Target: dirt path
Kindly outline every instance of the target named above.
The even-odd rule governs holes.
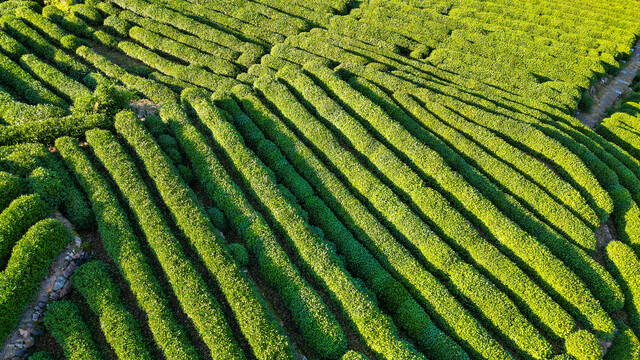
[[[588,113],[579,113],[576,117],[585,125],[591,128],[595,127],[603,120],[606,115],[606,110],[613,106],[618,99],[624,94],[628,94],[631,90],[630,85],[633,80],[640,70],[640,40],[634,48],[631,58],[628,61],[626,66],[621,70],[617,76],[609,80],[605,86],[599,88],[595,95],[593,107]],[[595,86],[598,87],[597,83]]]

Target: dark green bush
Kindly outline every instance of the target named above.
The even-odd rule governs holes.
[[[0,213],[23,191],[22,186],[22,182],[21,178],[10,173],[2,171],[0,171]]]
[[[229,249],[231,253],[231,254],[238,264],[242,267],[246,267],[249,263],[249,257],[248,253],[246,249],[242,244],[237,243],[233,243],[229,245]]]
[[[91,261],[81,266],[75,270],[71,279],[73,286],[77,289],[87,302],[92,311],[97,315],[103,333],[119,359],[137,359],[144,360],[152,357],[146,348],[146,342],[141,332],[140,326],[128,311],[123,304],[123,300],[105,265],[98,261]]]
[[[208,215],[213,224],[220,230],[222,231],[226,231],[228,227],[227,219],[222,211],[215,207],[210,208],[206,211]]]
[[[78,308],[72,303],[66,300],[61,300],[51,304],[47,310],[44,317],[44,323],[46,327],[64,351],[65,357],[71,360],[98,360],[102,359],[95,344],[92,339],[90,330],[82,317]]]
[[[32,194],[30,195],[24,195],[13,200],[0,214],[0,269],[4,268],[11,255],[12,249],[21,236],[32,226],[41,220],[49,216],[51,209],[39,194]]]
[[[568,354],[572,356],[577,360],[597,360],[602,358],[601,349],[596,337],[592,334],[585,330],[579,330],[568,336],[565,341],[565,347]]]
[[[53,208],[58,208],[63,200],[64,196],[64,191],[63,184],[56,172],[42,167],[39,167],[32,171],[28,178],[29,187],[31,192],[39,194],[42,198],[45,201]]]
[[[15,325],[24,309],[32,300],[42,280],[48,272],[52,262],[66,245],[72,240],[65,226],[60,221],[52,219],[45,219],[32,226],[16,244],[12,252],[11,257],[0,279],[0,338],[5,338]]]

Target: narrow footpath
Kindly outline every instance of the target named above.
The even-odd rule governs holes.
[[[598,90],[594,96],[594,103],[591,109],[588,113],[580,113],[575,116],[582,123],[590,128],[594,128],[605,118],[607,109],[613,106],[620,97],[627,94],[631,91],[630,85],[640,70],[640,39],[635,46],[632,55],[623,69],[613,78],[608,81],[603,87],[599,87],[598,84],[594,85]]]

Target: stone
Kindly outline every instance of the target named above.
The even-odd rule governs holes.
[[[79,259],[83,254],[83,252],[81,251],[79,252],[77,252],[71,257],[75,260]]]
[[[61,277],[58,277],[54,284],[53,289],[53,291],[56,291],[61,289],[65,284],[67,280],[65,277],[59,276]]]
[[[19,334],[23,337],[25,338],[29,336],[30,334],[30,332],[28,330],[24,329],[20,328],[22,329],[19,329]]]
[[[48,301],[48,297],[47,294],[42,294],[40,297],[39,301],[42,303],[46,303]]]
[[[76,246],[78,246],[78,247],[82,245],[82,240],[79,236],[75,236],[75,238],[74,238]]]
[[[38,321],[40,316],[39,313],[35,313],[33,314],[32,315],[32,320],[36,322]]]
[[[55,300],[54,301],[58,299],[59,298],[59,294],[56,292],[54,292],[50,294],[50,295],[51,300]]]
[[[38,304],[38,305],[40,308],[44,308],[46,304],[46,302],[40,301]]]
[[[30,347],[34,345],[34,338],[30,336],[25,342],[25,346],[28,347]]]
[[[47,293],[51,293],[53,290],[54,284],[55,286],[55,281],[53,279],[49,279],[46,287],[46,291]]]
[[[65,261],[71,261],[72,259],[72,257],[68,255],[66,256],[65,257]]]
[[[77,265],[73,262],[71,262],[65,269],[63,272],[63,276],[67,277],[68,278],[77,267]]]
[[[69,281],[68,280],[60,291],[60,297],[64,297],[65,296],[70,292],[71,288],[71,282]]]

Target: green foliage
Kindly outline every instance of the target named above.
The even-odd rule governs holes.
[[[342,360],[367,360],[367,357],[355,351],[351,350],[347,352],[339,359]]]
[[[168,135],[168,130],[166,125],[160,117],[154,115],[146,116],[143,123],[146,129],[157,139],[164,135]]]
[[[249,263],[249,257],[248,253],[246,249],[242,244],[237,243],[233,243],[229,245],[229,249],[235,261],[242,267],[246,267]]]
[[[158,104],[169,101],[175,101],[176,95],[167,87],[148,79],[142,78],[128,73],[122,68],[116,65],[108,59],[85,46],[81,46],[76,51],[77,54],[90,63],[109,77],[121,81],[126,87],[140,92],[150,99]]]
[[[601,349],[599,344],[595,336],[585,330],[580,330],[573,333],[566,339],[565,346],[567,353],[572,356],[577,360],[596,360],[602,358]]]
[[[35,353],[28,358],[31,360],[53,360],[53,359],[50,354],[44,351],[40,351],[40,352]]]
[[[40,82],[35,79],[6,56],[0,54],[0,84],[7,87],[14,94],[32,104],[38,104],[45,103],[60,107],[67,107],[66,102],[54,94],[49,90]]]
[[[250,284],[232,259],[226,248],[222,245],[222,241],[193,195],[180,178],[175,167],[171,164],[133,113],[123,112],[117,115],[116,127],[144,164],[145,168],[153,180],[165,203],[174,216],[177,224],[189,241],[192,249],[198,253],[211,273],[216,278],[221,289],[235,315],[241,329],[258,359],[284,359],[292,357],[291,348],[280,327],[262,299]]]
[[[114,36],[119,36],[123,38],[128,37],[130,27],[131,27],[130,23],[123,19],[117,16],[111,15],[104,20],[104,27],[107,32]]]
[[[64,188],[61,180],[55,171],[43,167],[39,167],[32,171],[28,178],[28,182],[30,191],[39,195],[52,208],[58,208],[64,199]]]
[[[306,222],[298,205],[291,202],[278,186],[272,172],[245,146],[243,141],[232,125],[227,122],[223,112],[209,103],[208,99],[191,88],[182,92],[183,100],[193,107],[202,122],[212,134],[219,147],[239,171],[243,181],[255,199],[262,203],[268,215],[279,230],[284,233],[289,244],[301,257],[305,268],[340,304],[346,316],[361,329],[368,345],[378,352],[389,358],[407,358],[420,359],[424,357],[410,345],[400,338],[394,325],[381,311],[366,288],[349,274],[333,249],[327,243],[325,239]],[[324,345],[324,353],[342,354],[345,344],[336,341],[335,345]],[[367,323],[376,323],[376,335],[365,330]],[[360,304],[357,307],[351,304]]]
[[[49,216],[51,209],[39,194],[32,194],[30,195],[24,195],[13,200],[0,214],[0,269],[4,268],[10,258],[12,250],[17,241],[24,235],[27,230],[41,220]]]
[[[623,289],[626,297],[625,308],[629,321],[630,326],[636,334],[640,332],[640,305],[637,300],[640,299],[640,262],[637,256],[629,246],[619,241],[611,241],[605,249],[606,257],[610,270],[616,277],[616,279]]]
[[[77,289],[87,302],[92,311],[97,315],[102,331],[111,347],[115,352],[119,359],[149,359],[152,355],[146,350],[145,341],[139,325],[133,317],[122,304],[123,300],[108,272],[106,266],[97,261],[92,261],[81,266],[74,271],[71,281],[75,289]]]
[[[60,221],[51,219],[45,219],[32,226],[16,244],[13,250],[9,261],[0,276],[0,337],[5,338],[18,322],[20,316],[26,307],[31,301],[37,291],[42,280],[48,272],[51,264],[61,251],[71,240],[69,233]]]
[[[195,179],[192,170],[187,166],[183,164],[178,164],[177,167],[181,177],[184,181],[184,182],[188,184],[192,184]]]
[[[415,339],[422,350],[437,359],[465,359],[469,356],[452,340],[444,334],[430,321],[428,316],[407,290],[389,274],[367,249],[356,240],[335,215],[342,215],[344,222],[363,243],[378,251],[385,248],[384,244],[396,244],[392,236],[372,215],[335,177],[326,167],[322,166],[308,148],[297,140],[288,129],[274,122],[275,118],[246,88],[234,88],[234,92],[240,97],[251,118],[243,114],[235,102],[223,95],[219,101],[233,116],[234,123],[246,141],[275,173],[278,181],[288,186],[310,214],[311,221],[321,228],[343,256],[350,272],[362,279],[375,294],[383,306],[390,311],[398,325],[403,328]],[[301,174],[310,175],[317,172],[319,177],[309,176],[309,180],[320,189],[319,194],[327,203],[314,196],[311,187],[287,162],[282,152],[272,143],[264,138],[254,121],[266,130],[266,134],[283,146],[283,151],[292,156],[291,163],[295,164]],[[406,258],[401,261],[404,266],[412,267],[411,261]],[[327,205],[332,206],[336,214],[332,213]],[[371,241],[381,241],[377,246]],[[400,260],[402,256],[390,258]],[[412,270],[412,274],[416,276],[416,270]]]
[[[94,216],[90,206],[85,196],[74,182],[73,177],[65,167],[55,153],[50,152],[48,148],[40,144],[22,144],[20,145],[5,147],[0,147],[0,153],[5,151],[9,154],[2,154],[0,157],[0,164],[17,175],[27,176],[38,167],[42,167],[54,171],[63,185],[63,200],[61,204],[60,209],[78,229],[88,229],[95,224]]]
[[[44,324],[64,351],[65,357],[71,360],[97,360],[102,359],[92,338],[88,327],[82,318],[79,309],[72,303],[66,300],[53,302],[48,308],[44,318]]]
[[[69,103],[75,103],[75,99],[90,97],[90,91],[83,85],[67,76],[52,66],[45,63],[32,54],[27,54],[20,59],[20,63],[24,69],[26,69],[37,76],[41,81],[55,91]]]
[[[630,360],[640,358],[640,342],[635,334],[628,326],[621,322],[617,322],[616,324],[618,331],[611,345],[608,349],[603,359],[606,360]]]
[[[96,218],[100,235],[108,256],[114,261],[136,298],[140,307],[146,314],[148,318],[148,324],[156,342],[167,358],[176,359],[196,359],[196,353],[171,311],[167,298],[164,294],[146,258],[141,251],[139,243],[127,219],[127,215],[120,206],[116,197],[105,179],[95,169],[73,138],[65,137],[57,140],[56,145],[63,157],[68,167],[72,170],[81,186],[89,196]]]
[[[145,186],[141,175],[136,168],[132,160],[109,132],[96,130],[87,133],[87,139],[102,162],[109,171],[127,199],[139,223],[168,278],[172,288],[187,315],[192,319],[202,338],[209,348],[213,358],[227,358],[244,359],[242,353],[233,336],[219,304],[210,292],[195,268],[187,258],[179,242],[172,234],[171,230],[154,202],[152,194]]]
[[[0,171],[0,213],[23,191],[21,178],[10,173],[2,171]]]
[[[0,146],[29,142],[35,142],[47,145],[53,145],[55,139],[65,136],[82,136],[86,130],[97,128],[109,129],[113,127],[113,119],[101,113],[95,114],[76,114],[65,117],[43,119],[39,121],[15,125],[0,127]]]
[[[72,5],[69,9],[70,13],[75,16],[83,20],[89,24],[94,26],[98,26],[102,24],[103,19],[100,13],[92,4],[86,3],[82,4]]]
[[[208,208],[207,213],[208,217],[216,228],[222,231],[226,231],[228,229],[228,225],[227,220],[223,212],[218,209],[218,208],[213,207],[209,209]]]
[[[1,18],[0,25],[5,30],[13,37],[32,50],[33,53],[55,64],[59,70],[76,80],[80,80],[91,70],[85,65],[73,58],[41,35],[35,30],[26,25],[23,20],[12,16],[6,16]],[[41,28],[51,37],[58,42],[67,34],[47,19],[35,13],[35,18],[39,20],[37,24]]]
[[[103,113],[108,117],[114,117],[117,113],[123,109],[128,108],[129,102],[132,98],[132,94],[124,88],[118,86],[111,82],[98,84],[93,94],[86,94],[77,98],[74,104],[74,113],[94,114]]]

